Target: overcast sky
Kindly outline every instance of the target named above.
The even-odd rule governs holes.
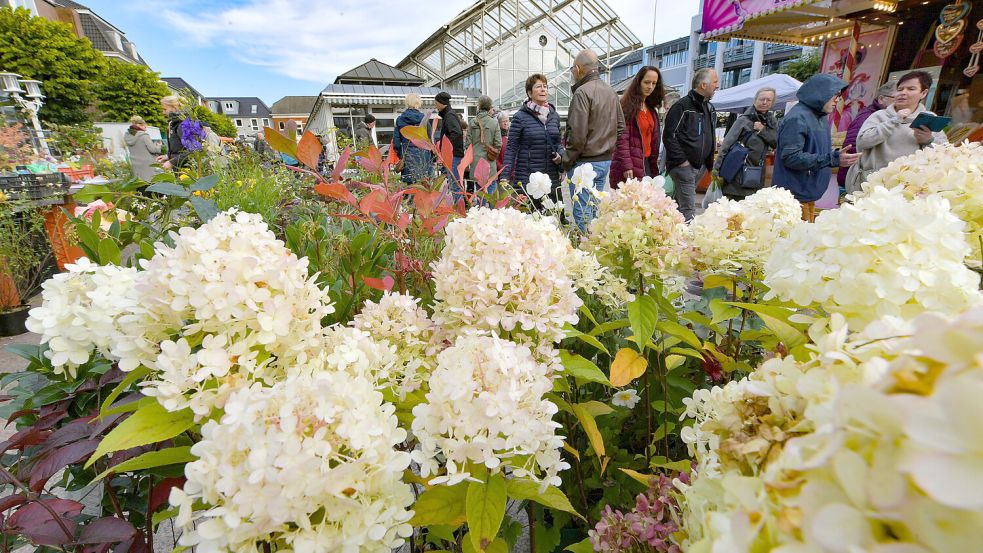
[[[315,95],[337,75],[374,57],[391,65],[399,62],[409,51],[475,1],[472,0],[206,0],[80,0],[84,4],[126,33],[152,68],[166,77],[182,77],[206,96],[258,96],[270,104],[285,95]],[[660,0],[655,42],[662,42],[687,34],[692,16],[698,12],[698,0]],[[650,0],[607,0],[611,7],[644,44],[651,43],[655,3]]]

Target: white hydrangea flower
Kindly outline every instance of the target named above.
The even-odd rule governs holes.
[[[863,326],[872,321],[887,316],[910,319],[925,311],[955,314],[983,300],[979,290],[980,277],[962,263],[969,251],[964,234],[965,224],[952,214],[947,199],[935,196],[907,200],[900,189],[889,190],[879,186],[855,203],[822,212],[813,225],[800,225],[793,228],[788,238],[777,242],[766,265],[764,282],[770,289],[769,294],[805,306],[816,303],[831,312],[842,313],[852,325]]]
[[[453,345],[437,355],[438,364],[430,378],[427,402],[414,407],[412,431],[420,442],[412,457],[421,465],[421,473],[425,478],[438,474],[438,460],[446,464],[446,474],[433,478],[430,482],[453,484],[469,478],[466,463],[482,464],[490,470],[508,465],[516,477],[527,477],[547,484],[560,485],[559,471],[569,467],[561,458],[562,438],[555,433],[561,425],[551,420],[558,407],[542,397],[552,389],[550,367],[537,361],[529,347],[492,336],[466,335],[457,338]]]
[[[936,144],[895,160],[885,167],[871,175],[863,186],[865,194],[878,187],[902,188],[908,198],[930,195],[938,195],[948,200],[955,215],[967,223],[967,237],[972,250],[966,260],[971,266],[981,267],[981,239],[983,235],[983,144],[965,142],[959,145]]]
[[[83,257],[74,264],[66,264],[66,272],[57,274],[42,284],[42,302],[40,306],[30,310],[26,325],[30,331],[41,335],[41,343],[49,345],[45,355],[51,362],[55,374],[65,374],[75,379],[77,367],[89,361],[94,349],[107,356],[114,336],[119,333],[117,322],[121,314],[131,310],[136,302],[134,295],[135,282],[141,277],[135,269],[112,265],[100,266]]]
[[[268,388],[256,383],[231,393],[220,420],[209,420],[202,428],[202,440],[191,448],[197,459],[185,466],[185,487],[172,489],[170,501],[179,511],[175,522],[183,531],[179,544],[204,552],[258,551],[257,541],[271,541],[276,548],[291,548],[296,551],[356,551],[387,552],[400,546],[412,532],[410,507],[414,499],[410,486],[400,481],[411,457],[394,449],[407,435],[398,428],[393,406],[386,403],[368,380],[340,371],[323,371],[311,376],[291,377]],[[195,512],[197,501],[206,504],[206,509]]]
[[[533,199],[540,199],[549,194],[552,188],[552,182],[550,178],[547,174],[539,172],[534,172],[529,177],[529,182],[526,186],[526,190]]]
[[[735,201],[725,198],[711,204],[705,211],[694,218],[689,227],[695,252],[696,267],[708,272],[731,273],[740,269],[750,272],[760,272],[777,240],[787,237],[792,229],[802,223],[800,205],[788,190],[776,187],[762,189],[741,201]]]
[[[628,408],[629,409],[633,409],[641,399],[635,389],[628,389],[624,390],[620,390],[613,395],[611,402],[615,406]]]
[[[570,182],[574,187],[574,195],[577,195],[586,188],[590,189],[594,189],[594,182],[596,178],[596,174],[591,163],[583,163],[575,168],[570,178]]]
[[[173,235],[174,247],[157,243],[155,257],[141,262],[144,270],[135,287],[139,305],[119,319],[120,334],[109,348],[124,372],[142,365],[153,370],[143,384],[143,393],[156,397],[167,409],[175,410],[190,406],[198,417],[206,417],[214,407],[221,407],[226,396],[238,387],[255,380],[270,384],[284,377],[289,367],[304,363],[320,350],[322,337],[321,318],[334,311],[325,294],[308,275],[306,258],[298,259],[268,228],[259,215],[232,211],[220,214],[197,229],[185,227]]]
[[[319,358],[311,365],[316,370],[324,366],[365,378],[378,388],[386,388],[397,384],[400,379],[397,349],[387,340],[377,340],[367,332],[356,328],[340,326],[333,326],[326,331],[323,353],[318,357],[323,357],[323,365]]]
[[[609,268],[633,286],[637,284],[638,274],[647,280],[655,279],[667,282],[685,271],[689,263],[689,247],[685,220],[672,199],[667,197],[660,181],[662,177],[645,181],[630,179],[624,183],[600,204],[597,217],[591,223],[589,233],[582,243],[582,248],[595,254],[602,265]]]
[[[550,217],[540,217],[523,213],[511,208],[495,209],[476,207],[471,209],[466,217],[454,220],[447,226],[444,246],[441,256],[433,265],[433,279],[435,290],[434,321],[452,332],[474,329],[517,335],[522,334],[552,342],[562,339],[564,325],[578,322],[577,310],[584,303],[577,295],[578,286],[571,269],[579,262],[569,241]]]

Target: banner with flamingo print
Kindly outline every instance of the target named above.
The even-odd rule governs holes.
[[[859,40],[855,42],[855,54],[851,60],[851,42],[854,37],[848,36],[827,42],[823,54],[821,66],[823,72],[843,78],[849,83],[843,98],[843,109],[835,111],[830,116],[830,124],[834,131],[846,131],[856,114],[873,100],[884,70],[889,36],[887,28],[859,35]]]

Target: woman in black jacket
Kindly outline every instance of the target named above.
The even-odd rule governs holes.
[[[713,166],[713,176],[717,177],[722,164],[731,148],[739,141],[747,147],[748,151],[746,165],[764,168],[766,155],[775,148],[777,141],[778,120],[770,109],[775,102],[777,93],[774,88],[766,87],[757,91],[752,105],[737,120],[725,136]],[[741,170],[733,180],[723,182],[722,192],[728,198],[739,201],[759,190],[763,183],[743,183]]]
[[[541,74],[534,74],[527,79],[525,89],[529,99],[513,117],[508,135],[502,178],[509,180],[516,188],[524,193],[531,174],[537,172],[548,174],[552,184],[551,191],[546,197],[557,203],[561,202],[560,189],[560,162],[562,158],[562,147],[560,143],[560,118],[554,106],[548,103],[549,90],[546,77]],[[533,199],[534,204],[539,208],[542,200]]]
[[[173,95],[165,97],[160,100],[164,114],[168,121],[167,132],[167,152],[156,159],[164,169],[176,170],[182,168],[189,153],[182,143],[182,136],[181,125],[184,119],[181,114],[182,102],[181,97]]]

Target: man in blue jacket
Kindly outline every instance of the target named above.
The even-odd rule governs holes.
[[[815,202],[821,198],[828,187],[833,166],[849,167],[859,159],[860,153],[849,153],[850,148],[840,151],[832,151],[831,133],[827,120],[828,114],[832,112],[840,95],[847,85],[843,80],[828,74],[818,74],[809,78],[797,91],[798,103],[789,110],[779,125],[773,181],[775,185],[788,189],[802,205],[802,218],[811,223],[815,218]]]

